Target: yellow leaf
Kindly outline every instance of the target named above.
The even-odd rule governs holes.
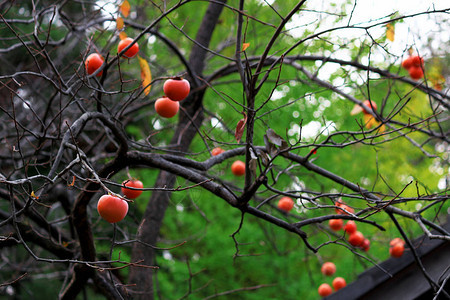
[[[37,196],[36,195],[33,190],[30,195],[31,197],[37,200],[38,199],[40,198]]]
[[[119,6],[120,11],[124,17],[128,17],[130,10],[130,5],[128,1],[126,0]]]
[[[127,38],[127,34],[123,31],[121,32],[120,32],[119,36],[120,40],[123,40]]]
[[[385,132],[386,129],[384,124],[381,126],[380,127],[378,130],[378,134],[379,132],[380,134]]]
[[[363,117],[365,125],[365,126],[367,129],[371,129],[373,127],[378,125],[378,121],[370,115],[365,114]]]
[[[74,186],[75,181],[76,177],[74,176],[73,175],[73,179],[71,183],[67,185],[70,187]]]
[[[395,37],[395,29],[393,24],[389,23],[386,26],[386,38],[391,41],[394,41]]]
[[[142,87],[143,85],[145,95],[148,95],[150,91],[151,87],[150,82],[151,84],[152,78],[150,68],[146,60],[138,56],[141,71]]]
[[[116,26],[117,30],[122,30],[124,26],[124,21],[122,17],[117,17],[116,22]]]
[[[243,43],[242,50],[243,51],[245,51],[250,45],[250,43]]]

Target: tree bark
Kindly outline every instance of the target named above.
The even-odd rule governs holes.
[[[202,123],[204,116],[202,103],[204,91],[203,89],[191,94],[187,99],[183,100],[178,125],[175,133],[171,141],[171,145],[181,153],[187,152],[191,142],[197,133],[197,129]],[[192,86],[191,90],[195,90],[199,86],[197,77],[200,77],[205,66],[205,60],[210,41],[219,17],[223,8],[222,4],[214,3],[210,3],[204,16],[193,46],[189,61],[194,78],[189,78]],[[137,239],[151,245],[156,245],[160,230],[169,201],[171,193],[164,191],[154,191],[151,197],[137,232]],[[129,284],[136,285],[129,289],[135,299],[154,299],[153,278],[154,270],[149,268],[131,267],[130,271]],[[139,243],[135,243],[132,253],[132,261],[139,261],[143,260],[140,264],[150,265],[154,265],[155,261],[155,250]],[[165,187],[169,188],[174,187],[176,176],[165,171],[161,171],[156,179],[155,187]],[[226,3],[226,0],[223,0],[219,2]]]

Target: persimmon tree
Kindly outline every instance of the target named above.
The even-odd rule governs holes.
[[[410,239],[421,234],[448,241],[450,234],[441,226],[448,216],[449,136],[448,51],[438,32],[448,32],[448,8],[428,0],[429,7],[420,11],[393,11],[371,20],[359,21],[356,15],[364,4],[346,0],[318,9],[314,1],[265,1],[186,1],[5,1],[0,4],[0,119],[0,199],[1,293],[12,295],[34,293],[66,299],[94,293],[112,299],[138,299],[203,297],[207,299],[247,291],[248,299],[275,298],[286,284],[286,299],[300,295],[318,298],[317,289],[323,282],[321,264],[329,260],[352,276],[339,280],[349,283],[360,271],[389,257],[389,240],[400,237],[404,242],[406,255],[412,255],[435,294],[447,295],[441,287],[448,279],[448,273],[437,280],[429,275]],[[190,91],[172,119],[155,111],[155,101],[164,97],[164,82],[183,78],[189,82]],[[111,225],[97,214],[97,200],[106,194],[128,201],[128,215],[122,220]],[[430,22],[437,29],[424,37],[409,24],[413,21]],[[129,187],[137,199],[128,199],[120,192],[126,183],[141,180],[144,188]],[[234,176],[230,166],[239,159],[245,163],[244,176]],[[36,283],[47,278],[57,279],[50,289]],[[409,28],[408,36],[395,37],[395,28]],[[278,206],[279,199],[292,199],[288,209]],[[419,62],[406,68],[402,61],[415,57]],[[95,52],[96,64],[89,67],[85,60]],[[329,220],[344,220],[331,228]],[[355,238],[349,239],[349,221]]]

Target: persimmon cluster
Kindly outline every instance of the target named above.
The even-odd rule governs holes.
[[[165,81],[163,86],[164,96],[155,100],[155,110],[158,115],[165,118],[172,118],[179,112],[179,103],[177,102],[184,100],[189,95],[190,89],[190,85],[187,80],[179,77],[175,77]],[[131,59],[137,55],[139,51],[139,46],[137,42],[133,43],[134,39],[128,37],[121,40],[118,45],[117,52],[120,55],[125,58]],[[86,58],[85,65],[86,71],[88,75],[94,74],[97,70],[101,68],[104,62],[103,57],[97,53],[92,53]],[[102,76],[103,72],[102,70],[95,75],[98,77]],[[123,51],[128,47],[127,51]]]
[[[346,285],[346,280],[342,277],[335,277],[332,282],[333,289],[332,289],[331,285],[327,283],[323,283],[318,287],[318,292],[321,297],[325,297],[328,296],[333,293],[333,290],[337,291],[345,287]],[[335,274],[337,269],[335,264],[332,262],[326,262],[322,265],[321,270],[322,274],[326,276],[331,276]]]
[[[345,225],[342,219],[329,219],[329,227],[334,231],[338,231],[342,229],[348,236],[347,240],[352,246],[357,247],[367,252],[370,247],[370,241],[366,238],[364,236],[361,232],[357,230],[357,226],[355,221],[351,220],[347,221]],[[340,199],[335,203],[336,207],[336,214],[354,214],[354,209],[346,204]]]
[[[128,210],[128,202],[120,197],[111,194],[107,194],[100,197],[100,198],[97,204],[97,209],[100,216],[105,220],[110,223],[116,223],[124,219],[127,214]],[[142,194],[143,183],[140,180],[133,179],[127,180],[122,183],[121,191],[126,198],[131,199],[135,199]]]
[[[408,71],[409,72],[409,76],[414,80],[418,80],[424,77],[424,62],[423,57],[417,56],[419,55],[413,55],[415,56],[410,56],[405,59],[402,63],[402,67]]]

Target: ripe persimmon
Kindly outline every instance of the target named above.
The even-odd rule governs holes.
[[[404,246],[405,242],[401,239],[399,238],[395,238],[390,241],[390,247],[389,252],[392,257],[397,257],[397,258],[402,256],[404,252]]]
[[[104,195],[100,197],[100,198],[97,204],[97,208],[98,212],[103,219],[110,223],[116,223],[122,220],[126,215],[128,211],[128,203],[120,198],[112,195]]]
[[[85,65],[86,70],[88,74],[89,75],[93,74],[95,71],[101,67],[104,61],[103,57],[100,54],[96,53],[92,53],[86,58]],[[103,73],[103,71],[101,71],[95,75],[98,77],[100,77]]]
[[[360,246],[361,249],[366,252],[370,249],[370,242],[366,237],[363,242]]]
[[[407,58],[403,60],[402,65],[403,68],[407,70],[409,70],[409,68],[413,65],[412,58],[410,55],[408,58],[407,56]]]
[[[318,289],[318,292],[321,297],[325,297],[330,295],[333,292],[331,286],[329,284],[325,283],[324,283],[320,285]]]
[[[212,156],[216,156],[224,152],[225,152],[225,150],[219,147],[214,148],[211,152]]]
[[[337,231],[341,230],[343,227],[343,223],[344,223],[342,219],[330,219],[329,222],[329,226],[332,230]]]
[[[177,78],[173,78],[175,79],[170,79],[166,80],[163,86],[164,94],[173,101],[180,101],[186,98],[189,94],[190,90],[190,86],[189,82],[185,79]]]
[[[277,205],[279,209],[283,210],[284,211],[289,212],[294,206],[294,202],[290,197],[284,196],[279,200]]]
[[[411,56],[411,61],[413,66],[420,67],[422,67],[424,62],[424,61],[423,57],[417,55],[415,56]]]
[[[175,101],[170,100],[168,97],[164,96],[163,97],[156,100],[155,105],[155,109],[158,114],[162,117],[169,118],[171,118],[176,115],[179,109],[179,103]]]
[[[404,245],[405,244],[401,243],[394,244],[396,245],[390,247],[389,252],[391,256],[397,258],[402,256],[404,252]]]
[[[424,74],[422,68],[423,67],[413,65],[409,70],[409,74],[412,79],[415,80],[419,80],[419,79],[423,78]]]
[[[129,58],[133,58],[139,51],[139,46],[137,42],[136,41],[123,55],[123,57]],[[119,42],[118,47],[118,53],[119,53],[129,45],[133,42],[133,39],[128,37]]]
[[[336,267],[334,263],[332,262],[326,262],[322,265],[321,270],[321,271],[324,275],[328,276],[332,276],[336,271]]]
[[[346,286],[346,282],[344,278],[340,277],[333,278],[332,285],[335,291],[339,291],[337,290],[341,289]]]
[[[236,176],[241,176],[245,174],[245,163],[239,160],[237,160],[232,164],[231,169],[232,173]],[[178,103],[177,101],[176,103]]]
[[[400,238],[395,238],[390,241],[390,246],[394,246],[399,243],[404,244],[405,242]]]
[[[374,111],[378,110],[377,109],[377,104],[373,101],[369,100],[365,100],[363,103],[365,106],[373,110]],[[367,110],[363,109],[363,113],[365,114],[369,114],[369,112]]]
[[[123,194],[129,199],[135,199],[142,194],[143,191],[141,190],[136,190],[127,188],[125,187],[138,188],[143,188],[143,184],[141,181],[137,180],[127,180],[122,183],[123,187],[121,189]]]
[[[356,247],[360,246],[363,242],[364,240],[364,236],[361,232],[357,231],[349,235],[348,241],[351,245]]]
[[[357,226],[355,222],[351,220],[349,220],[344,227],[344,231],[348,233],[349,234],[351,234],[357,231]]]

